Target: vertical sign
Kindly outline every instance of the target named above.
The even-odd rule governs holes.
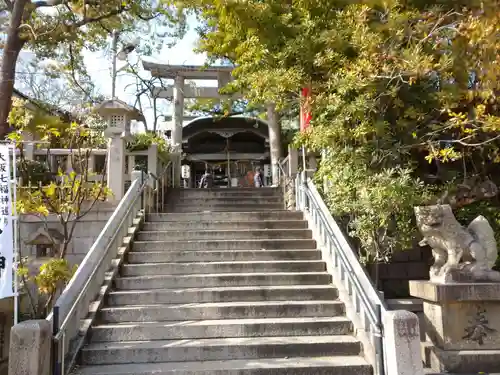
[[[13,273],[14,249],[13,226],[12,205],[13,203],[11,191],[11,162],[9,152],[11,148],[7,145],[0,145],[0,299],[14,296],[13,285]]]
[[[304,131],[309,127],[312,116],[311,112],[310,99],[310,88],[304,88],[301,90],[301,94],[300,117],[300,131]]]

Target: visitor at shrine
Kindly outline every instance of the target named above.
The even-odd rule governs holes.
[[[213,176],[211,172],[207,169],[202,177],[200,181],[199,187],[202,188],[212,188],[213,186]]]
[[[264,186],[263,182],[263,178],[262,173],[260,167],[257,167],[256,170],[254,177],[254,186],[258,188],[262,187]]]

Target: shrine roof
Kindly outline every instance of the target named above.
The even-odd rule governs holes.
[[[239,115],[235,115],[235,116],[221,117],[220,118],[208,116],[204,117],[198,117],[187,124],[183,127],[182,136],[183,140],[186,140],[197,134],[208,131],[220,130],[218,131],[227,130],[250,130],[255,133],[259,133],[264,138],[268,139],[268,124],[264,120],[252,117],[247,117]]]

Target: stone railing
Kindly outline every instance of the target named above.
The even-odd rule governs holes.
[[[70,282],[57,300],[52,313],[47,319],[53,324],[54,344],[54,365],[62,370],[58,374],[63,374],[74,364],[78,350],[82,346],[85,335],[80,333],[85,332],[90,326],[98,309],[103,301],[105,292],[111,287],[111,282],[117,271],[130,240],[129,236],[138,226],[141,219],[141,194],[143,190],[141,182],[138,178],[132,184],[79,267]],[[91,311],[89,316],[89,307],[92,303]]]
[[[353,323],[356,335],[363,344],[365,357],[374,367],[376,375],[423,375],[423,368],[420,350],[420,340],[419,319],[414,313],[404,310],[389,311],[381,295],[376,289],[341,230],[329,211],[312,180],[308,177],[312,171],[298,172],[298,151],[289,150],[289,155],[279,164],[280,182],[283,188],[286,208],[303,211],[322,252],[322,257],[327,264],[327,269],[339,291],[339,296],[346,306],[346,314]],[[294,195],[295,207],[289,207],[290,195]]]
[[[299,160],[299,154],[297,150],[289,146],[288,149],[288,155],[282,160],[278,163],[277,168],[279,180],[279,183],[283,190],[284,204],[284,208],[290,210],[296,209],[296,202],[295,195],[296,197],[295,186],[295,178],[299,170],[298,162]]]
[[[295,182],[297,209],[303,211],[317,241],[327,265],[327,270],[332,276],[335,285],[338,289],[341,300],[345,303],[347,316],[353,322],[357,336],[363,344],[365,357],[374,367],[376,375],[423,375],[423,368],[420,350],[420,335],[418,318],[414,313],[407,311],[389,311],[380,295],[352,249],[343,233],[330,213],[311,179],[307,178],[305,172],[297,175]]]
[[[80,149],[82,150],[33,148],[32,150],[24,151],[25,158],[28,160],[37,160],[46,162],[49,168],[52,173],[56,173],[60,167],[64,172],[69,172],[73,170],[72,161],[68,156],[72,156],[76,157],[88,154],[88,159],[86,165],[90,173],[89,180],[94,181],[106,180],[106,175],[102,176],[102,171],[106,169],[106,165],[107,149]],[[144,163],[148,170],[157,173],[162,169],[158,164],[158,154],[157,145],[151,145],[148,150],[138,151],[128,151],[125,153],[127,160],[126,164],[127,166],[124,176],[124,181],[131,181],[131,176],[137,165],[139,165],[139,158],[144,158],[146,163]]]
[[[55,303],[52,313],[44,320],[26,321],[13,327],[11,337],[9,375],[25,374],[30,375],[66,375],[75,364],[78,353],[85,341],[89,329],[93,323],[100,308],[125,257],[136,231],[138,231],[146,213],[160,211],[169,181],[172,175],[172,167],[170,162],[157,177],[151,173],[147,175],[140,171],[134,171],[131,185],[68,284]]]
[[[279,181],[280,185],[283,190],[284,208],[290,210],[295,209],[296,205],[295,196],[295,183],[293,177],[294,173],[291,169],[290,161],[292,159],[290,154],[278,164],[278,169]]]

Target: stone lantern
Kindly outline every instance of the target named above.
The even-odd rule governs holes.
[[[130,136],[130,124],[132,120],[141,121],[145,121],[143,114],[139,111],[126,103],[118,99],[113,99],[102,102],[96,109],[97,113],[107,122],[107,127],[104,132],[105,137],[108,138],[107,173],[107,185],[113,194],[113,199],[117,201],[121,200],[124,195],[125,175],[125,163],[126,151],[125,149],[126,143]]]

